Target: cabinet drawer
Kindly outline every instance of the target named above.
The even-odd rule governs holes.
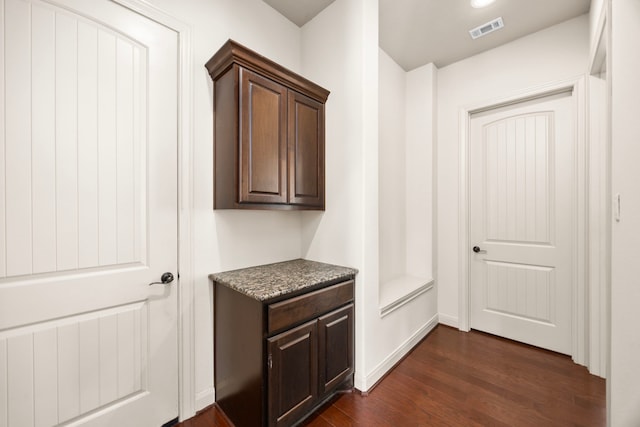
[[[352,301],[354,297],[354,280],[341,283],[287,300],[269,305],[267,314],[268,320],[268,334],[323,314],[333,309]]]

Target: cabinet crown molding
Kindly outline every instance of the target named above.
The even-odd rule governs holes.
[[[212,79],[215,81],[229,69],[234,63],[265,76],[281,84],[297,91],[321,103],[325,103],[328,97],[330,92],[326,89],[248,48],[231,39],[229,39],[209,60],[205,65]]]

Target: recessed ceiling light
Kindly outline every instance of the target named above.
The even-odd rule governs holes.
[[[470,3],[472,7],[477,8],[482,8],[487,6],[493,3],[496,0],[470,0]]]

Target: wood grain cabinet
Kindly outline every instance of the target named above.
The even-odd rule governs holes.
[[[214,209],[325,209],[325,159],[324,108],[329,92],[317,85],[229,39],[205,65],[214,83]]]
[[[317,402],[319,393],[318,382],[318,328],[317,321],[314,320],[268,339],[268,392],[269,426],[284,426],[293,424],[311,410]]]
[[[297,424],[340,390],[350,390],[353,386],[354,360],[354,279],[341,282],[276,301],[261,302],[221,284],[215,283],[215,384],[217,403],[237,427],[273,426],[284,427]]]

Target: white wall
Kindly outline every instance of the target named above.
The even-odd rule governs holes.
[[[303,75],[331,90],[326,109],[326,207],[325,213],[303,212],[303,256],[308,259],[354,267],[360,270],[356,280],[356,385],[361,387],[360,377],[364,371],[365,344],[368,325],[366,321],[368,307],[376,306],[374,289],[377,283],[377,271],[370,265],[377,265],[377,200],[368,199],[367,186],[374,186],[377,194],[377,172],[374,181],[369,177],[373,170],[377,170],[377,42],[377,3],[363,0],[337,0],[302,28]],[[366,243],[375,248],[376,254],[365,251]],[[371,47],[366,43],[373,44],[376,50],[371,55]],[[374,115],[366,101],[375,108]],[[374,211],[366,208],[370,205],[376,206]],[[373,75],[368,76],[365,70]]]
[[[359,0],[337,0],[302,28],[302,74],[331,91],[326,106],[325,152],[326,160],[326,212],[302,212],[302,253],[305,258],[359,268],[359,280],[367,274],[363,269],[363,239],[364,145],[364,113],[363,94],[367,84],[363,77],[363,52],[365,48],[362,33],[364,29],[364,2]],[[371,121],[377,126],[376,118],[366,117]]]
[[[603,18],[604,15],[603,10],[606,4],[606,0],[591,0],[589,15],[589,40],[592,47],[596,42],[595,38],[596,36],[596,30],[599,20]]]
[[[436,305],[435,293],[425,293],[384,318],[380,317],[378,287],[379,283],[379,211],[379,96],[386,100],[390,90],[404,90],[397,85],[403,80],[393,65],[388,63],[379,70],[378,27],[378,13],[377,2],[368,0],[337,0],[303,28],[302,55],[303,74],[331,90],[327,110],[326,136],[327,170],[327,210],[323,213],[303,212],[303,256],[309,259],[351,266],[359,269],[356,287],[356,387],[366,391],[431,327],[435,325]],[[394,80],[391,88],[379,88],[378,84],[386,82],[386,73],[390,69]],[[402,133],[399,115],[394,114],[391,128]],[[393,97],[395,105],[401,105],[401,97]],[[404,192],[404,177],[398,183]]]
[[[377,336],[367,343],[367,382],[369,386],[376,382],[437,324],[437,295],[435,286],[414,299],[404,300],[405,296],[431,283],[433,278],[432,250],[433,240],[433,201],[434,165],[433,160],[436,69],[431,63],[405,73],[386,53],[381,51],[379,82],[380,92],[380,130],[390,126],[398,135],[380,133],[380,179],[379,207],[381,214],[380,229],[381,237],[389,224],[382,222],[382,213],[390,210],[395,216],[396,221],[403,224],[404,230],[394,229],[402,235],[390,237],[405,246],[401,252],[405,259],[400,259],[392,277],[384,271],[385,257],[397,259],[398,255],[390,252],[381,239],[379,251],[380,257],[379,305],[409,301],[382,317],[378,306],[372,309],[368,327],[373,328]],[[389,206],[397,200],[387,198],[391,192],[402,193],[404,206]],[[404,149],[401,157],[386,158],[398,143]],[[398,117],[392,110],[400,102],[404,102],[403,117]],[[387,193],[382,192],[388,178],[393,181],[393,186],[386,188]],[[397,142],[398,136],[404,135],[404,144]],[[392,105],[382,105],[389,100]],[[399,73],[404,73],[404,78],[400,77]]]
[[[434,189],[436,170],[434,159],[436,130],[436,90],[438,69],[432,64],[428,64],[407,72],[405,89],[406,113],[405,123],[406,143],[406,172],[405,176],[406,210],[406,275],[430,280],[434,278],[434,245],[435,193]]]
[[[640,425],[640,370],[638,366],[640,359],[640,335],[637,330],[640,323],[640,311],[637,306],[640,301],[640,287],[638,283],[640,275],[640,236],[640,192],[637,187],[640,180],[640,169],[637,162],[640,157],[640,122],[637,115],[640,110],[640,79],[640,57],[638,53],[638,41],[640,37],[640,3],[636,0],[612,0],[611,5],[611,68],[609,72],[611,87],[612,194],[621,196],[621,209],[620,222],[613,220],[612,233],[611,297],[611,337],[610,372],[608,376],[608,414],[611,427],[635,426]]]
[[[458,117],[460,108],[472,104],[507,97],[533,87],[585,74],[589,47],[588,16],[584,15],[522,38],[508,44],[450,65],[438,70],[438,96],[437,187],[437,261],[438,307],[441,322],[458,327],[459,226],[458,221],[459,160]]]
[[[407,157],[405,123],[406,114],[405,107],[406,101],[405,90],[407,73],[385,52],[380,48],[379,53],[379,215],[379,250],[380,256],[379,279],[382,284],[407,274],[407,191],[405,191],[407,172]]]
[[[382,287],[403,285],[403,278],[419,278],[423,283],[433,279],[432,245],[433,241],[433,191],[434,175],[433,152],[436,67],[431,63],[406,73],[385,51],[380,50],[379,88],[380,92],[379,115],[379,194],[380,280]]]
[[[213,344],[212,289],[207,277],[209,273],[301,257],[301,214],[294,212],[250,211],[213,211],[213,129],[212,82],[204,66],[207,61],[227,39],[231,38],[295,71],[300,71],[301,61],[300,49],[301,43],[300,29],[260,0],[194,0],[177,2],[170,0],[150,0],[153,4],[189,26],[192,32],[193,56],[193,134],[194,181],[193,194],[195,216],[193,226],[194,231],[195,315],[195,376],[196,410],[213,403]]]

